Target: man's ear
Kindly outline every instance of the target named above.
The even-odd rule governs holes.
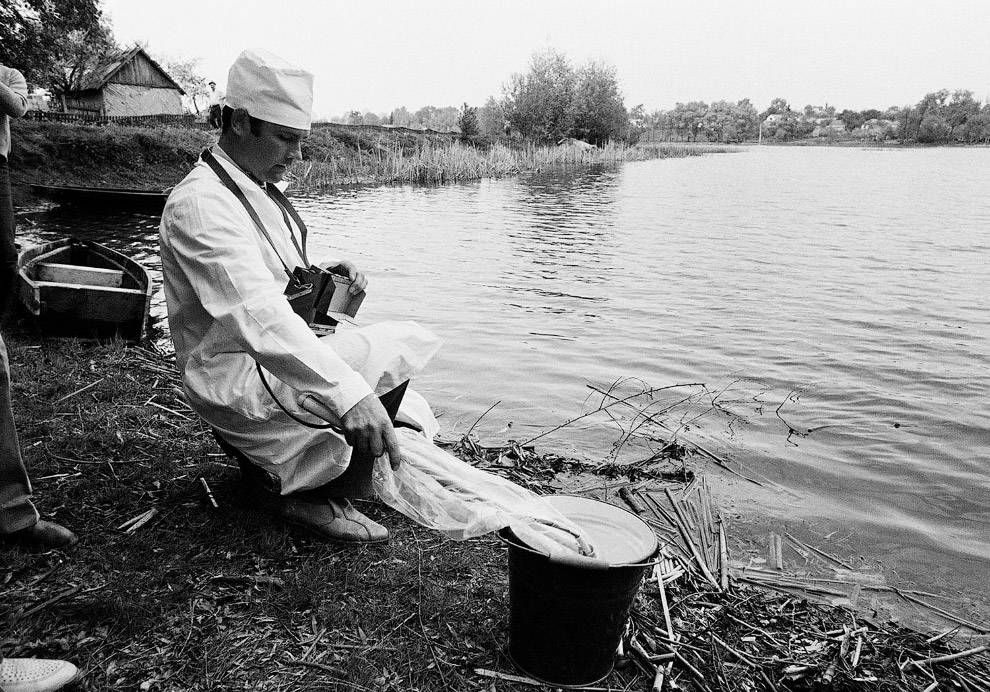
[[[243,108],[235,108],[231,116],[231,130],[240,137],[247,137],[250,133],[250,123],[248,111]]]

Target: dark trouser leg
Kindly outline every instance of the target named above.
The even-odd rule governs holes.
[[[360,499],[373,497],[374,493],[372,481],[372,473],[374,460],[358,456],[355,452],[343,474],[328,483],[318,487],[292,494],[300,499]]]
[[[31,500],[31,486],[20,453],[19,442],[14,424],[10,393],[10,374],[8,357],[6,347],[0,333],[0,533],[10,533],[33,526],[40,518]]]
[[[0,155],[0,320],[4,316],[7,310],[11,306],[15,286],[17,255],[15,241],[15,222],[11,195],[8,163],[6,157]]]

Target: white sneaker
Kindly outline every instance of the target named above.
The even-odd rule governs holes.
[[[23,658],[5,658],[0,663],[0,690],[7,692],[54,692],[75,680],[79,672],[76,666],[66,661],[47,659]]]

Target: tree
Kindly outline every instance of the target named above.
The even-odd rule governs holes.
[[[365,125],[380,126],[383,122],[383,118],[377,114],[368,111],[363,113],[361,117],[361,123]]]
[[[760,114],[760,120],[765,121],[768,116],[773,114],[784,115],[793,112],[786,100],[786,99],[778,97],[773,99],[769,107],[764,112]]]
[[[407,108],[403,106],[393,110],[389,117],[389,124],[399,127],[410,127],[413,123],[413,119]]]
[[[461,132],[461,138],[466,140],[477,137],[479,133],[479,126],[477,114],[477,108],[472,108],[465,102],[461,110],[457,125]]]
[[[972,119],[976,118],[980,112],[980,104],[973,97],[973,92],[968,90],[957,90],[952,95],[951,99],[947,102],[944,115],[946,120],[952,131],[952,138],[959,140],[966,141],[967,124]]]
[[[155,56],[155,59],[159,64],[179,85],[192,104],[192,110],[197,114],[201,110],[196,97],[204,98],[204,106],[208,103],[210,92],[207,81],[198,72],[199,58],[184,59],[165,56],[159,57]]]
[[[114,40],[109,25],[101,20],[96,28],[72,30],[64,37],[61,56],[48,67],[47,83],[55,98],[61,102],[62,110],[65,111],[65,93],[80,88],[82,77],[115,57],[120,51]]]
[[[0,63],[19,69],[30,82],[50,86],[51,78],[73,43],[78,47],[78,36],[99,40],[110,35],[109,27],[101,22],[102,16],[99,0],[3,0],[0,4]]]
[[[412,126],[423,129],[429,129],[441,132],[446,132],[451,130],[456,126],[460,113],[458,109],[451,106],[440,108],[433,106],[424,106],[415,112],[412,117]]]
[[[990,104],[986,104],[982,108],[967,124],[968,132],[968,141],[975,143],[979,143],[990,144]]]
[[[917,137],[918,142],[931,144],[938,143],[943,143],[950,140],[952,132],[952,127],[943,115],[937,111],[933,110],[928,112],[924,115],[918,128]]]
[[[651,122],[650,116],[646,112],[643,104],[638,104],[629,110],[628,125],[628,139],[630,143],[634,143],[638,141],[650,126]]]
[[[914,139],[922,143],[936,144],[954,141],[981,141],[982,126],[979,119],[982,111],[979,102],[975,101],[971,91],[961,90],[950,93],[946,88],[928,94],[915,106],[907,106],[898,113],[899,135],[902,141]]]
[[[674,133],[681,141],[697,141],[698,135],[702,128],[702,122],[705,115],[708,111],[708,105],[701,100],[684,104],[678,102],[669,114],[671,125]]]
[[[861,113],[847,109],[840,112],[838,117],[842,121],[847,132],[851,132],[860,128],[865,121]]]
[[[701,119],[700,124],[709,141],[722,142],[729,141],[727,137],[736,137],[732,114],[732,104],[723,100],[712,103]]]
[[[505,135],[506,119],[501,104],[495,98],[490,96],[484,105],[479,110],[477,116],[479,126],[480,134],[485,137],[492,139]]]
[[[601,144],[613,139],[625,138],[628,132],[629,118],[619,87],[615,68],[599,62],[590,62],[578,70],[572,108],[573,116],[573,135],[590,143]]]
[[[739,142],[749,139],[756,138],[759,133],[759,123],[757,110],[747,97],[737,102],[732,112],[737,136]]]
[[[564,55],[549,49],[532,56],[529,73],[523,74],[513,74],[507,86],[503,86],[503,110],[510,125],[526,139],[546,143],[554,143],[569,135],[574,121],[573,105],[576,82],[575,72]]]

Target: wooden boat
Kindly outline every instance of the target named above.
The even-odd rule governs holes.
[[[162,191],[116,188],[30,184],[35,193],[59,203],[67,203],[84,206],[106,208],[125,209],[155,213],[161,213],[171,189]]]
[[[135,260],[97,243],[68,237],[21,251],[18,261],[18,290],[22,304],[37,320],[42,331],[55,335],[88,338],[105,338],[117,336],[132,342],[141,341],[149,315],[152,291],[152,282],[148,271]]]

